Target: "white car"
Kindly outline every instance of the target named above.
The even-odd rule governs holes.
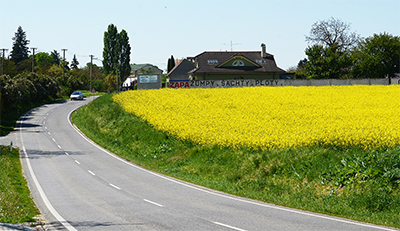
[[[74,92],[73,92],[70,97],[70,100],[83,100],[84,96],[82,92],[78,91]]]

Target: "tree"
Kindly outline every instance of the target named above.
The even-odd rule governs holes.
[[[305,52],[308,57],[308,61],[305,64],[307,78],[345,78],[351,67],[350,53],[360,40],[360,36],[356,33],[350,31],[350,25],[332,17],[328,20],[318,21],[312,25],[310,32],[310,36],[306,36],[306,41],[312,44],[306,48]]]
[[[129,38],[127,32],[123,29],[119,34],[117,28],[117,27],[112,24],[110,24],[107,31],[104,34],[103,62],[103,68],[104,74],[108,75],[112,74],[116,75],[118,69],[121,84],[130,74],[131,69],[130,64],[130,60],[131,48],[129,44]]]
[[[75,54],[74,55],[72,62],[70,66],[71,66],[71,69],[78,69],[79,62],[78,61]]]
[[[19,26],[15,35],[12,39],[14,41],[12,49],[10,56],[12,57],[9,59],[17,64],[23,60],[28,58],[29,49],[28,51],[28,45],[30,42],[30,41],[26,39],[26,32],[24,32],[21,26]]]
[[[353,59],[354,65],[352,73],[354,77],[358,78],[362,77],[371,78],[381,78],[385,76],[385,75],[394,76],[394,73],[400,72],[399,68],[400,66],[400,37],[391,35],[387,33],[381,34],[375,34],[372,36],[367,38],[363,41],[361,41],[355,50],[352,55]]]
[[[175,64],[175,60],[172,54],[171,56],[168,60],[167,69],[167,73],[168,73],[174,68]]]
[[[110,24],[106,32],[104,32],[104,36],[103,40],[104,42],[103,55],[103,59],[102,64],[103,62],[104,73],[107,75],[111,73],[115,73],[117,65],[118,65],[118,54],[117,33],[118,35],[117,27],[112,24]]]
[[[35,69],[38,74],[47,74],[48,69],[52,66],[52,56],[45,52],[40,52],[36,54],[35,55],[35,64],[36,62]]]
[[[130,61],[131,48],[129,42],[129,38],[127,33],[124,29],[117,35],[118,41],[118,69],[120,72],[120,79],[122,84],[130,74],[131,70]]]
[[[349,72],[352,63],[348,52],[344,52],[338,51],[340,48],[334,44],[325,48],[321,45],[316,45],[308,47],[305,52],[308,57],[308,60],[305,65],[306,73],[307,78],[344,78]]]
[[[360,40],[360,35],[355,32],[350,32],[350,24],[341,21],[332,17],[328,20],[324,20],[315,22],[312,26],[309,36],[306,36],[306,41],[314,45],[321,45],[324,47],[328,47],[334,45],[338,47],[337,51],[343,51],[350,50],[355,47]]]
[[[61,55],[56,51],[58,50],[53,50],[51,53],[52,60],[52,64],[60,65],[61,61]]]

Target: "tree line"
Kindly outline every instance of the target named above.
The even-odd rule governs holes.
[[[365,38],[361,38],[359,34],[350,30],[350,24],[342,21],[333,17],[327,20],[318,21],[312,25],[309,36],[305,36],[305,40],[310,44],[305,50],[307,58],[300,60],[297,66],[289,68],[288,72],[294,72],[297,78],[307,78],[311,79],[322,78],[376,78],[393,77],[395,73],[400,73],[400,37],[385,32]]]
[[[41,52],[35,53],[30,51],[28,46],[30,42],[27,38],[25,31],[19,26],[13,38],[13,45],[9,56],[3,58],[2,53],[0,59],[1,70],[0,77],[0,108],[3,113],[17,108],[22,104],[37,101],[53,100],[71,94],[74,90],[90,89],[90,85],[96,91],[102,91],[106,92],[116,90],[118,76],[120,85],[130,74],[130,51],[129,38],[127,32],[123,29],[119,34],[115,25],[111,24],[108,28],[104,35],[103,68],[89,62],[83,67],[79,69],[79,62],[75,54],[70,62],[62,59],[60,54],[56,49],[49,53],[45,52]]]

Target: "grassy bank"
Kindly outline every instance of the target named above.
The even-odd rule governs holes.
[[[111,100],[111,95],[106,95],[97,99],[87,106],[83,107],[73,114],[73,121],[85,134],[102,146],[113,152],[146,168],[204,186],[236,195],[281,205],[384,225],[400,227],[400,200],[399,196],[400,170],[400,149],[372,150],[365,151],[357,148],[348,149],[337,147],[320,148],[320,147],[259,151],[243,149],[230,149],[221,147],[217,145],[205,146],[178,140],[167,134],[158,131],[141,119],[125,112],[120,106]]]
[[[0,146],[0,223],[15,223],[32,222],[36,220],[33,217],[39,214],[39,211],[36,207],[30,195],[30,192],[26,180],[23,176],[18,149],[14,148],[11,152],[9,146]]]

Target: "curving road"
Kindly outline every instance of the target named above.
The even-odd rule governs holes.
[[[225,230],[288,230],[327,231],[360,230],[364,231],[389,230],[393,229],[282,207],[229,195],[190,184],[146,170],[122,159],[97,146],[83,136],[68,120],[71,112],[93,99],[85,99],[83,102],[71,101],[43,106],[35,109],[23,116],[17,123],[17,141],[22,151],[22,164],[35,201],[44,216],[56,229],[65,230]]]

